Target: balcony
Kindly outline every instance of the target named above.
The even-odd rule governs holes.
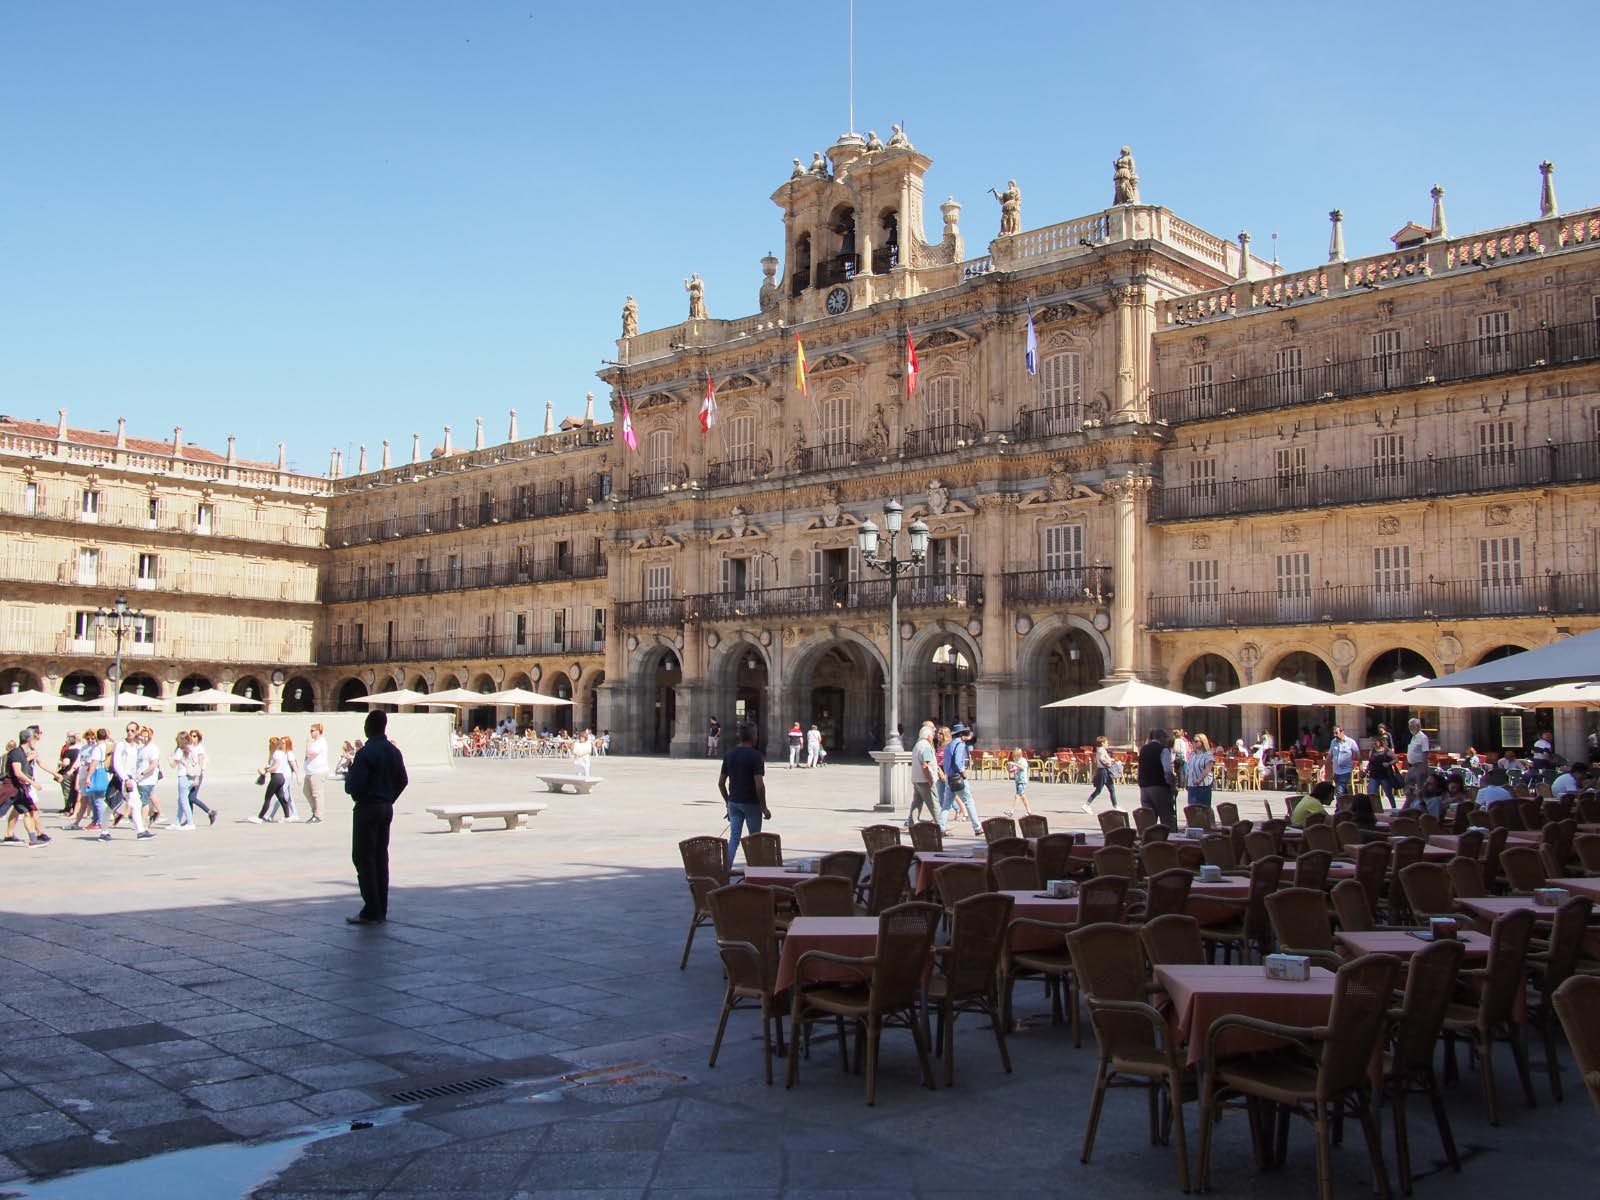
[[[675,490],[688,482],[687,467],[681,466],[645,473],[636,474],[629,477],[628,486],[628,498],[632,500],[643,499]]]
[[[907,430],[902,445],[902,457],[910,459],[931,456],[957,450],[972,444],[978,438],[978,429],[975,424],[957,421]]]
[[[707,463],[705,486],[711,488],[754,482],[759,476],[771,471],[771,453],[765,453],[759,458],[754,455],[746,455],[727,460],[714,460]]]
[[[393,578],[371,574],[367,576],[326,581],[323,590],[324,603],[379,599],[395,596],[425,595],[499,587],[508,587],[604,578],[607,572],[607,560],[598,556],[539,559],[525,563],[510,562],[486,566],[398,573]]]
[[[1026,441],[1066,435],[1081,432],[1083,425],[1083,410],[1080,404],[1070,403],[1020,411],[1010,436],[1013,441]]]
[[[1343,399],[1593,361],[1600,357],[1600,323],[1588,321],[1515,333],[1498,334],[1455,343],[1387,353],[1232,380],[1211,382],[1153,394],[1151,415],[1172,425],[1336,399]]]
[[[110,496],[104,497],[93,511],[84,511],[78,496],[67,499],[28,499],[20,486],[0,490],[0,513],[12,517],[95,527],[94,540],[102,539],[101,529],[119,529],[205,535],[213,538],[312,547],[324,544],[321,524],[303,524],[216,514],[202,527],[195,511],[176,513],[165,509],[152,521],[147,503],[119,503]]]
[[[688,620],[714,621],[811,616],[843,610],[886,610],[889,602],[889,580],[874,578],[854,581],[840,580],[793,587],[749,589],[742,592],[705,593],[687,597]],[[982,576],[976,574],[946,573],[903,577],[899,583],[898,603],[904,608],[949,607],[981,607],[983,602]]]
[[[1385,621],[1466,619],[1542,615],[1579,615],[1600,612],[1600,574],[1555,574],[1492,584],[1476,579],[1442,580],[1430,579],[1399,588],[1370,585],[1324,585],[1296,595],[1281,595],[1275,591],[1226,592],[1211,598],[1192,598],[1186,595],[1150,597],[1146,622],[1154,630],[1255,626],[1334,624]]]
[[[676,628],[683,625],[686,600],[669,598],[616,603],[612,607],[613,625],[618,629]]]
[[[1588,482],[1600,479],[1600,443],[1588,441],[1499,450],[1346,469],[1330,469],[1226,481],[1207,481],[1158,489],[1151,497],[1150,514],[1153,521],[1173,521],[1212,516],[1294,510],[1349,504],[1398,501],[1436,496]]]
[[[588,504],[601,501],[609,495],[609,487],[603,479],[595,479],[586,490],[564,481],[543,491],[520,497],[492,499],[489,503],[467,504],[428,512],[352,522],[332,528],[328,535],[328,545],[344,547],[401,538],[453,532],[515,522],[584,512]]]
[[[1112,567],[1093,565],[1085,567],[1005,573],[1003,577],[1003,598],[1008,608],[1028,604],[1086,604],[1100,606],[1108,603],[1112,597]]]
[[[318,646],[317,663],[323,666],[417,662],[446,660],[506,658],[527,658],[536,656],[601,654],[606,643],[587,631],[582,634],[569,632],[561,636],[545,635],[518,640],[508,634],[401,639],[376,639],[359,643],[324,643]]]
[[[850,467],[865,459],[873,456],[869,448],[864,444],[841,439],[822,443],[797,449],[792,460],[796,471],[801,473]]]

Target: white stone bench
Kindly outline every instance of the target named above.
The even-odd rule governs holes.
[[[506,802],[464,805],[430,806],[425,811],[447,822],[451,833],[471,830],[475,817],[502,819],[507,830],[526,828],[528,817],[542,812],[548,805],[541,803],[514,803]]]
[[[586,795],[594,788],[603,782],[603,778],[564,774],[538,775],[538,777],[552,793],[564,792],[565,787],[570,786],[577,794]]]

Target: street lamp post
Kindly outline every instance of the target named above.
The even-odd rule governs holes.
[[[899,556],[898,537],[902,527],[903,506],[891,498],[883,506],[885,545],[880,556],[880,529],[869,517],[860,527],[858,534],[860,558],[867,566],[887,576],[889,583],[889,624],[887,729],[884,749],[875,756],[880,765],[880,797],[877,809],[893,811],[895,798],[902,790],[898,776],[909,778],[899,727],[899,701],[901,685],[900,636],[898,613],[898,579],[924,563],[927,554],[928,526],[918,518],[909,525],[909,556],[903,559]]]
[[[130,609],[124,596],[119,595],[110,609],[101,608],[96,611],[95,618],[96,627],[100,629],[111,628],[115,638],[115,659],[111,711],[114,716],[118,713],[118,695],[121,687],[122,669],[122,647],[124,639],[137,621],[141,621],[144,616],[141,610]]]

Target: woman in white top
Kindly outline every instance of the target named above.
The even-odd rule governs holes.
[[[310,727],[303,773],[303,790],[311,811],[308,823],[320,823],[325,782],[330,771],[328,746],[322,724],[315,724]]]
[[[1083,812],[1093,814],[1092,804],[1102,790],[1106,791],[1113,809],[1118,809],[1114,778],[1115,774],[1116,761],[1109,749],[1108,740],[1104,734],[1096,737],[1093,755],[1093,789],[1083,806]]]
[[[591,756],[593,751],[592,732],[586,728],[573,744],[571,752],[575,774],[586,779],[590,777]]]
[[[138,733],[136,764],[136,788],[140,804],[148,808],[148,819],[152,823],[160,818],[161,812],[154,794],[160,775],[160,753],[155,741],[154,730],[144,726]]]
[[[274,801],[278,802],[285,820],[293,820],[290,796],[287,789],[291,772],[291,760],[284,744],[288,739],[273,737],[269,739],[269,759],[260,771],[267,781],[262,808],[256,816],[249,819],[251,823],[272,823],[278,819],[270,815]]]

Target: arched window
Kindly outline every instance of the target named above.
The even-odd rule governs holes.
[[[1083,390],[1083,355],[1074,352],[1052,354],[1042,362],[1040,374],[1040,391],[1046,425],[1051,435],[1076,431],[1081,426]]]
[[[797,297],[810,286],[812,265],[811,239],[809,234],[802,234],[796,239],[794,257],[791,273],[791,295]]]

